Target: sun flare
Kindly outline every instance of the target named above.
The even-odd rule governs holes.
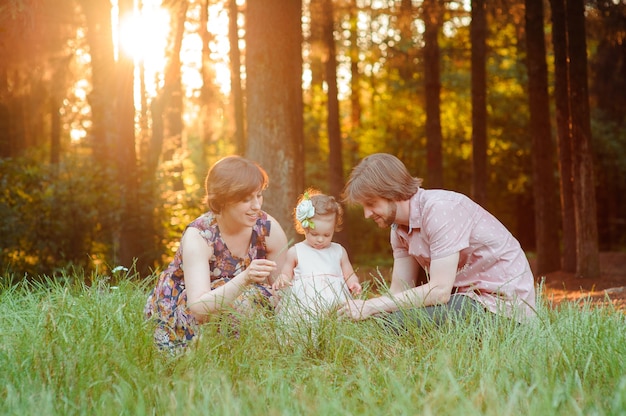
[[[142,10],[121,17],[119,24],[119,45],[123,52],[133,57],[136,62],[142,62],[147,67],[157,68],[161,69],[165,62],[165,50],[167,42],[167,38],[170,27],[170,18],[168,12],[157,6],[151,6],[147,3]]]

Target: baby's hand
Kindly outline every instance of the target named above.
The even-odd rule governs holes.
[[[353,295],[357,295],[361,294],[362,290],[362,287],[358,281],[353,281],[348,283],[348,288]]]
[[[279,290],[292,285],[291,279],[287,276],[283,274],[280,274],[276,279],[272,285],[272,289],[275,290]]]

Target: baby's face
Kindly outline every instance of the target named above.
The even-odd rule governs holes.
[[[312,219],[315,226],[315,229],[305,228],[305,241],[312,247],[316,249],[322,249],[330,246],[334,234],[335,224],[335,215],[323,215],[325,216],[315,215]]]

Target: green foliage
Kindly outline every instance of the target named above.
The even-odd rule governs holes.
[[[326,126],[327,113],[325,93],[319,88],[315,87],[308,91],[305,101],[304,118],[305,172],[305,183],[307,187],[311,186],[321,190],[327,193],[329,188],[328,179],[328,169],[329,165],[328,158],[328,134]]]
[[[7,415],[38,414],[54,415],[155,414],[233,415],[284,414],[313,415],[340,414],[378,415],[385,414],[491,415],[516,414],[564,415],[577,414],[619,415],[626,409],[626,346],[626,315],[609,307],[594,308],[585,303],[555,307],[543,299],[538,305],[538,320],[519,327],[506,320],[488,319],[472,325],[445,325],[440,328],[412,327],[400,337],[373,320],[357,323],[327,318],[318,337],[295,340],[278,339],[277,322],[267,315],[243,319],[239,338],[219,333],[217,325],[206,324],[201,335],[188,351],[176,357],[158,352],[151,343],[150,324],[143,320],[142,311],[148,287],[134,280],[123,280],[116,286],[94,277],[91,288],[79,283],[83,276],[65,276],[65,285],[56,281],[14,285],[0,284],[0,330],[4,335],[0,350],[1,382],[0,413]]]
[[[200,179],[202,174],[191,159],[185,159],[182,164],[182,171],[178,173],[181,177],[176,179],[164,169],[159,174],[157,194],[156,198],[160,201],[160,206],[155,208],[157,212],[157,218],[161,221],[158,234],[161,238],[157,255],[151,257],[157,268],[161,268],[171,261],[179,245],[181,236],[187,225],[205,211],[206,207],[203,202],[204,188]],[[206,168],[203,175],[206,176]]]
[[[75,159],[69,158],[57,167],[40,164],[29,158],[0,160],[0,214],[3,219],[0,225],[2,235],[0,257],[4,269],[18,275],[53,274],[63,268],[73,266],[90,268],[110,257],[111,243],[111,234],[115,233],[119,218],[120,201],[114,197],[114,182],[108,172],[97,172],[93,166]]]

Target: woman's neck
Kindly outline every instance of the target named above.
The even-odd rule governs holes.
[[[250,227],[247,227],[240,224],[235,223],[223,217],[218,215],[217,218],[217,224],[221,234],[226,235],[235,236],[250,230]]]

